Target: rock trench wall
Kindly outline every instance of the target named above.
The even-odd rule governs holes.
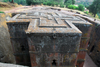
[[[0,62],[9,63],[16,63],[15,60],[13,53],[13,51],[10,40],[10,37],[6,23],[6,19],[5,19],[7,15],[5,14],[0,14]]]

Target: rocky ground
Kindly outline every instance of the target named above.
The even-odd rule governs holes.
[[[0,63],[0,67],[27,67],[29,66],[24,66],[12,64],[2,63]]]
[[[97,66],[92,60],[88,54],[86,54],[84,66],[82,67],[97,67]]]

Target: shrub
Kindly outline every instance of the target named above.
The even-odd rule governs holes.
[[[76,6],[77,11],[78,10],[78,6]]]
[[[88,14],[90,12],[86,11],[84,13]]]
[[[1,11],[0,11],[0,13],[5,13]]]
[[[99,17],[100,20],[100,13],[97,13],[97,14]]]
[[[30,5],[32,4],[32,1],[30,0],[26,0],[27,4]]]
[[[69,3],[64,4],[66,5],[67,8],[68,6],[72,4]]]
[[[52,2],[51,5],[54,6],[55,4],[55,2]]]
[[[49,1],[48,0],[47,5],[51,6],[49,5],[51,5],[53,4]]]
[[[68,8],[71,9],[78,9],[78,7],[74,5],[69,5]]]
[[[51,2],[51,5],[54,6],[54,5],[58,6],[58,2]]]
[[[47,5],[47,2],[43,2],[43,5]]]
[[[73,9],[72,5],[69,5],[68,7],[69,9]]]
[[[84,5],[80,4],[79,6],[78,4],[78,8],[80,11],[84,11],[85,8]]]
[[[3,2],[8,2],[8,0],[3,0]]]
[[[59,3],[59,6],[62,7],[63,7],[64,4],[63,3]]]
[[[58,3],[57,2],[53,3],[58,6]]]
[[[64,4],[61,4],[60,7],[64,8]]]

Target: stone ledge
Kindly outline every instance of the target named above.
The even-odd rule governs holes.
[[[0,63],[0,67],[29,67],[27,66],[18,65],[12,64],[4,63]]]

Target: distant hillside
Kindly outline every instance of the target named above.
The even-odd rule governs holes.
[[[91,3],[95,0],[75,0],[76,2],[76,4],[83,4],[85,6],[89,6],[91,4],[93,4]]]

